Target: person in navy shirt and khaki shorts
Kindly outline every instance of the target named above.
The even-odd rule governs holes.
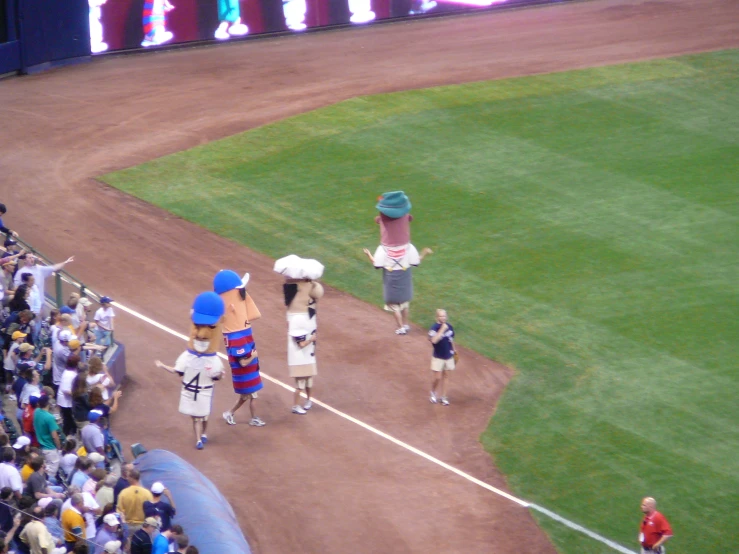
[[[439,308],[436,312],[436,322],[429,330],[429,339],[433,347],[433,354],[431,362],[431,369],[433,377],[431,386],[430,401],[434,404],[438,402],[437,391],[440,384],[440,401],[443,406],[449,406],[449,401],[447,395],[447,385],[449,372],[455,369],[454,330],[452,326],[447,323],[447,314],[445,310]]]

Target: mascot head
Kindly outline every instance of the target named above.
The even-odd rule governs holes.
[[[303,259],[293,254],[280,259],[275,262],[274,270],[287,278],[283,288],[286,304],[289,313],[296,313],[315,312],[315,304],[324,295],[324,290],[321,284],[317,281],[323,274],[324,266],[315,259]]]
[[[221,326],[225,309],[223,300],[214,292],[203,292],[196,297],[191,310],[191,327],[188,345],[191,350],[200,354],[215,353],[222,341]]]
[[[231,333],[249,328],[252,322],[262,316],[252,299],[246,292],[246,288],[249,278],[248,272],[242,279],[232,270],[221,270],[216,274],[213,284],[215,292],[222,300],[225,306],[223,329],[224,333]]]
[[[376,207],[380,214],[375,221],[380,224],[381,240],[381,244],[387,247],[398,247],[410,243],[410,222],[413,218],[410,214],[411,204],[406,194],[402,191],[394,191],[385,193],[379,197]]]

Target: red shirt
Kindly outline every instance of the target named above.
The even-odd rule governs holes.
[[[645,516],[642,521],[640,529],[643,538],[641,543],[643,547],[650,548],[664,536],[672,536],[672,530],[666,518],[659,512],[655,510],[650,516]]]

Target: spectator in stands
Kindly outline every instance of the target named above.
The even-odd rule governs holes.
[[[153,497],[152,501],[144,502],[144,508],[145,516],[150,517],[159,517],[161,523],[160,528],[161,531],[168,531],[171,527],[171,520],[176,514],[176,506],[170,491],[160,482],[155,482],[150,489]],[[167,501],[164,500],[163,496],[166,497]]]
[[[119,496],[122,491],[131,485],[128,479],[130,473],[134,468],[133,464],[129,463],[121,465],[121,474],[119,478],[114,487],[114,504],[117,506]]]
[[[4,226],[2,218],[7,213],[7,209],[6,204],[0,203],[0,232],[8,236],[17,237],[18,233]]]
[[[115,383],[109,373],[107,368],[100,357],[92,357],[88,363],[88,371],[87,384],[89,388],[95,387],[99,387],[102,393],[103,400],[109,400],[109,388],[113,386]]]
[[[72,389],[74,381],[78,373],[78,368],[80,360],[79,356],[71,353],[67,358],[64,370],[59,381],[59,388],[57,396],[57,404],[60,408],[61,414],[63,419],[62,428],[66,436],[71,436],[76,434],[77,428],[73,411],[74,400],[72,394]],[[60,335],[60,342],[64,341],[62,340],[63,331]]]
[[[111,336],[114,329],[114,323],[115,313],[111,305],[113,301],[109,296],[104,296],[100,298],[101,307],[96,312],[94,318],[96,325],[95,330],[96,340],[96,344],[104,346],[110,346],[111,342]]]
[[[167,530],[161,530],[160,533],[156,534],[153,540],[152,554],[167,554],[170,550],[170,545],[174,540],[175,534],[172,529]]]
[[[65,496],[61,491],[61,486],[54,490],[47,482],[47,478],[44,469],[44,462],[42,458],[38,457],[29,462],[33,471],[26,484],[25,494],[33,499],[37,502],[44,498],[51,498],[60,507]]]
[[[21,283],[22,275],[26,273],[34,274],[36,286],[38,287],[41,298],[45,298],[45,280],[57,271],[61,269],[69,263],[73,262],[74,256],[70,257],[64,262],[50,266],[38,265],[36,256],[30,253],[20,257],[24,262],[24,266],[18,270],[14,278],[15,284],[18,285]]]
[[[78,459],[77,450],[77,440],[73,437],[68,437],[63,445],[61,462],[60,463],[60,468],[66,478],[71,477],[71,473],[73,472]]]
[[[50,337],[50,345],[53,349],[53,347],[58,340],[58,334],[61,329],[60,314],[59,309],[53,308],[55,309],[51,309],[48,321]]]
[[[91,459],[87,456],[78,458],[75,470],[70,477],[70,481],[69,483],[71,487],[76,487],[81,491],[90,477],[89,476],[95,465]]]
[[[159,529],[159,521],[155,518],[150,517],[145,519],[140,529],[131,535],[131,541],[130,554],[151,554],[153,547],[153,538],[155,534]]]
[[[95,496],[98,504],[104,507],[109,505],[115,506],[114,499],[114,489],[117,479],[118,478],[112,473],[105,476],[101,483],[99,483]]]
[[[199,554],[199,550],[195,546],[191,545],[190,546],[189,545],[185,551],[185,554]]]
[[[45,553],[51,554],[55,547],[55,540],[47,528],[42,521],[34,519],[30,516],[26,516],[28,520],[19,535],[20,541],[26,545],[30,554]]]
[[[19,284],[14,295],[12,300],[8,303],[8,307],[11,313],[14,312],[20,312],[24,310],[30,310],[30,306],[28,299],[31,293],[30,288],[24,284]]]
[[[7,534],[13,526],[13,518],[15,511],[11,505],[14,497],[14,493],[11,487],[3,487],[0,491],[0,531]]]
[[[174,551],[180,554],[185,554],[186,550],[189,545],[189,537],[183,533],[176,536],[175,543],[176,550]]]
[[[101,484],[106,477],[107,473],[105,469],[100,467],[94,467],[92,471],[89,474],[89,479],[85,484],[83,488],[82,492],[86,492],[92,494],[95,498],[97,503],[100,504],[97,500],[97,496],[96,494],[99,484]]]
[[[55,478],[60,464],[60,456],[59,451],[61,446],[60,442],[59,433],[60,429],[54,417],[48,410],[50,401],[49,396],[45,395],[39,399],[38,406],[34,413],[34,428],[46,465],[46,472],[49,477]]]
[[[81,430],[81,439],[84,446],[88,453],[96,452],[104,457],[106,453],[105,450],[105,437],[102,429],[100,425],[103,415],[101,411],[97,410],[90,410],[88,413],[88,424]]]
[[[39,458],[43,460],[43,458],[38,448],[32,448],[28,453],[25,458],[23,466],[20,469],[20,473],[22,481],[25,484],[30,476],[34,471],[30,465],[33,460]]]
[[[11,313],[4,323],[5,332],[3,335],[3,349],[6,350],[9,348],[12,341],[12,336],[17,330],[27,335],[31,329],[31,323],[34,317],[33,313],[29,310],[21,310],[23,311]]]
[[[91,409],[89,402],[89,398],[87,382],[87,378],[88,374],[86,370],[80,368],[72,383],[73,416],[78,430],[82,430],[88,423],[88,415]]]
[[[129,471],[128,476],[129,486],[119,493],[117,503],[117,511],[123,515],[128,528],[128,534],[131,536],[140,529],[144,521],[144,513],[143,506],[144,502],[154,500],[150,491],[140,485],[140,472],[134,468]]]
[[[4,294],[2,301],[2,305],[7,305],[14,296],[16,289],[13,278],[17,264],[15,260],[2,259],[2,273],[0,276],[0,284],[2,287]]]
[[[52,378],[55,391],[58,390],[62,375],[66,368],[67,361],[71,353],[69,346],[69,342],[73,337],[69,330],[61,329],[57,336],[58,340],[52,347],[53,356],[52,363],[53,378]]]
[[[12,446],[16,453],[16,466],[20,469],[25,463],[26,459],[30,454],[29,445],[30,447],[30,439],[22,435],[17,438],[15,442]]]
[[[2,462],[0,465],[0,488],[9,487],[11,488],[16,499],[20,499],[22,495],[23,485],[19,470],[16,467],[14,463],[16,455],[15,450],[11,447],[4,447],[1,456]]]
[[[103,524],[99,529],[94,541],[96,545],[95,554],[102,554],[105,552],[104,548],[106,544],[112,541],[119,541],[121,538],[121,521],[115,513],[109,513],[103,517]],[[119,542],[119,547],[121,543]]]
[[[18,405],[21,411],[20,416],[21,425],[22,425],[23,413],[30,401],[30,396],[41,397],[41,391],[40,385],[41,379],[41,374],[35,369],[27,369],[20,364],[18,365],[19,376],[23,371],[28,378],[26,382],[20,390],[18,397]],[[37,365],[33,362],[31,362],[31,367]],[[23,353],[22,354],[29,355],[31,353]],[[24,360],[23,355],[22,356],[21,360]]]
[[[38,335],[40,331],[42,319],[42,312],[45,300],[40,294],[39,290],[36,284],[34,275],[30,273],[24,273],[21,278],[22,284],[28,287],[28,292],[27,301],[31,310],[35,316],[34,322],[33,339],[34,343],[38,343]]]
[[[33,424],[35,411],[37,407],[40,396],[32,396],[29,397],[28,402],[23,410],[22,423],[23,433],[30,438],[32,447],[38,447],[39,445]]]
[[[85,338],[86,336],[88,325],[87,314],[92,303],[86,298],[81,298],[79,293],[73,292],[68,299],[66,307],[72,310],[70,314],[73,326],[75,327],[77,336],[84,342],[86,342]]]
[[[72,494],[80,494],[82,498],[82,507],[81,511],[85,524],[85,536],[91,540],[97,535],[96,519],[100,514],[102,510],[95,500],[94,496],[89,493],[83,492],[79,492],[77,488],[70,486],[68,491]],[[73,506],[69,498],[63,505],[61,509],[62,518],[66,511]]]
[[[59,506],[51,502],[51,498],[47,501],[42,500],[38,503],[44,510],[44,516],[42,521],[54,539],[56,544],[60,546],[64,544],[64,533],[59,518],[60,517]]]
[[[90,390],[89,397],[89,403],[92,410],[97,410],[102,413],[104,418],[108,418],[109,415],[115,413],[118,408],[118,401],[122,395],[122,391],[118,390],[113,393],[107,400],[103,400],[103,393],[100,386],[95,386]]]
[[[4,361],[4,377],[6,385],[5,389],[7,393],[11,393],[16,367],[19,357],[19,349],[22,344],[26,344],[27,334],[19,330],[15,330],[11,335],[12,341],[9,346]]]
[[[72,550],[77,542],[78,538],[85,539],[86,537],[85,531],[86,523],[81,511],[84,509],[84,501],[81,493],[74,493],[70,499],[70,508],[63,511],[61,517],[61,525],[65,533],[65,545],[68,551]]]

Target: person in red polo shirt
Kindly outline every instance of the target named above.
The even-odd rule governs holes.
[[[653,553],[664,554],[665,550],[663,546],[666,541],[672,536],[672,531],[669,522],[661,513],[656,510],[656,499],[649,497],[645,497],[641,504],[641,509],[645,516],[641,522],[639,538],[642,554]]]

